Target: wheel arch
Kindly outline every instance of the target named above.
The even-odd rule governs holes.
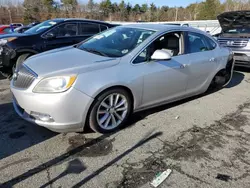
[[[226,68],[222,68],[218,70],[217,70],[214,76],[214,77],[218,75],[222,75],[226,70]]]
[[[127,91],[130,97],[131,101],[131,102],[133,106],[132,105],[132,109],[134,109],[135,103],[135,97],[132,91],[129,87],[122,85],[112,85],[114,86],[110,86],[103,88],[97,92],[95,94],[93,97],[95,99],[96,99],[105,92],[112,89],[122,89],[126,91],[126,93]]]
[[[134,110],[134,102],[135,104],[134,96],[132,91],[129,87],[122,85],[112,85],[114,86],[110,86],[103,88],[97,92],[96,92],[94,96],[91,97],[94,99],[89,106],[89,107],[86,114],[84,123],[83,124],[83,132],[87,126],[88,127],[89,127],[89,123],[88,125],[87,120],[90,114],[92,108],[94,104],[95,100],[96,99],[100,96],[105,92],[112,89],[121,89],[125,90],[129,94],[131,101],[132,106],[131,111],[132,114]]]
[[[221,67],[217,70],[216,71],[212,79],[211,80],[209,87],[209,88],[213,87],[212,88],[216,86],[221,85],[221,87],[223,87],[230,83],[231,80],[233,76],[234,63],[234,59],[229,57],[229,58],[225,67]],[[220,78],[224,78],[225,79],[224,81]],[[215,78],[217,77],[218,79]]]
[[[40,53],[36,51],[31,49],[19,49],[21,50],[17,50],[17,54],[16,58],[17,58],[21,55],[28,53],[32,54],[33,55]]]

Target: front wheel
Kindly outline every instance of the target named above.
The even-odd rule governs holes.
[[[131,98],[127,91],[123,89],[117,88],[119,89],[112,89],[107,91],[102,94],[94,101],[89,114],[88,121],[90,128],[96,132],[103,133],[108,133],[113,132],[121,128],[124,124],[128,118],[131,112],[132,108]]]

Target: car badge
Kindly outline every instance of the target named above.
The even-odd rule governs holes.
[[[234,41],[227,41],[227,45],[230,46],[234,45]]]

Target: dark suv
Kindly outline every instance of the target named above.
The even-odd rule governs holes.
[[[13,70],[17,65],[21,64],[24,60],[33,55],[46,51],[53,49],[72,45],[80,42],[86,39],[91,36],[107,29],[116,26],[111,24],[104,22],[92,20],[76,19],[53,19],[41,23],[35,26],[21,34],[17,33],[9,34],[0,36],[0,70],[4,76],[8,76],[12,74]]]

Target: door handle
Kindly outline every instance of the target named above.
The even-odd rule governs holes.
[[[188,68],[188,64],[181,64],[180,67],[182,69],[186,68],[187,66]]]
[[[212,58],[208,61],[213,62],[215,61],[215,58]]]

